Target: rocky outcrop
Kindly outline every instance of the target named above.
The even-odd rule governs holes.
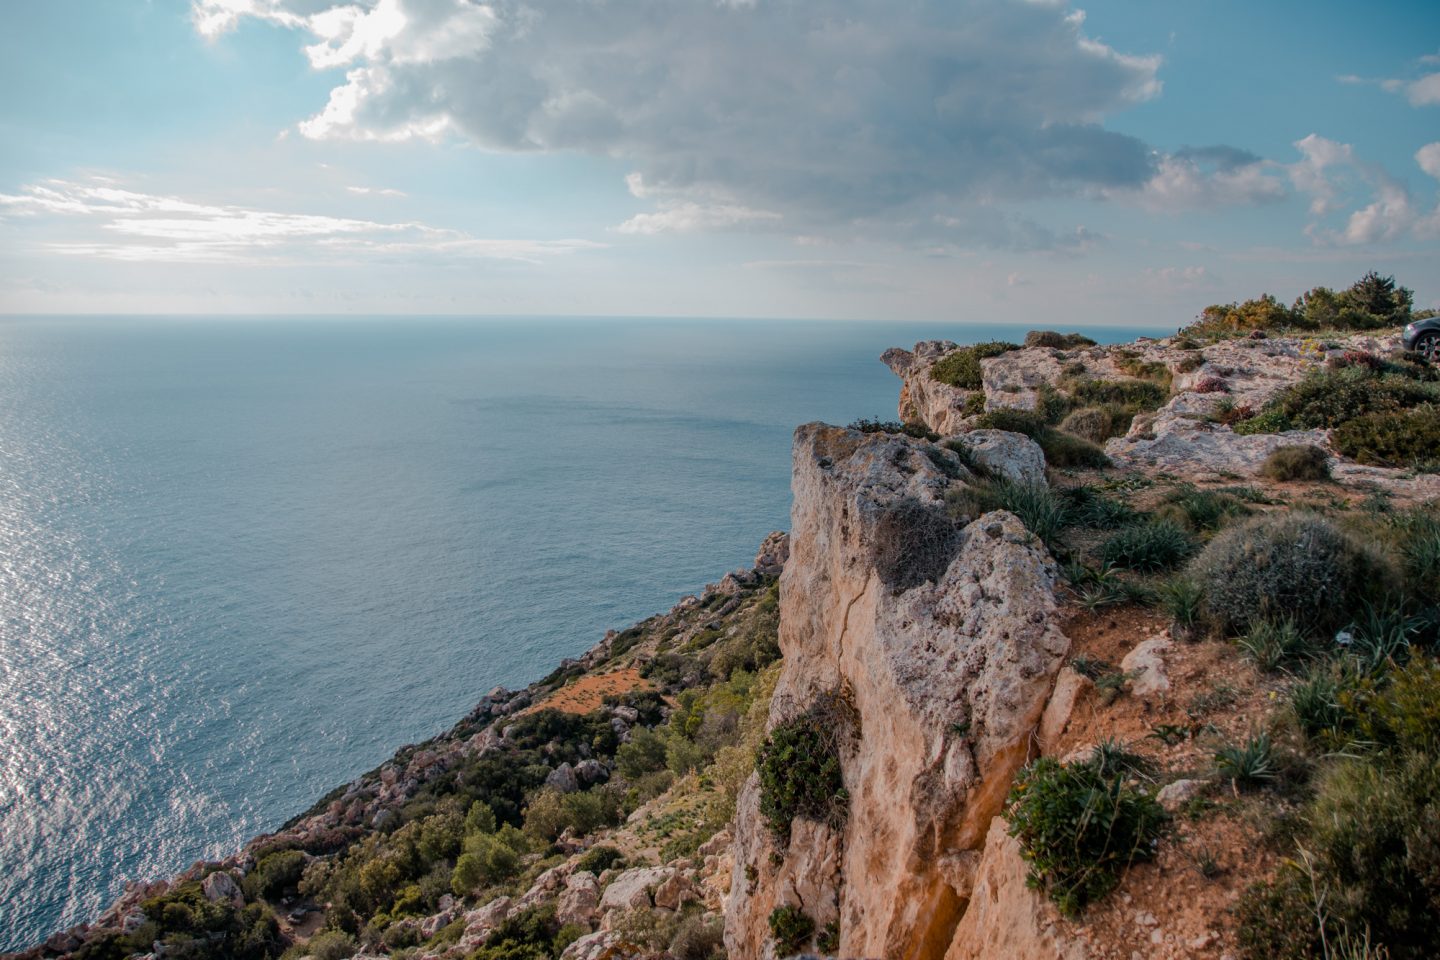
[[[942,340],[918,342],[912,352],[891,347],[880,358],[903,381],[897,413],[903,422],[922,422],[938,433],[949,435],[964,432],[968,401],[973,391],[957,388],[933,379],[929,373],[936,360],[957,347],[954,342]]]
[[[743,959],[771,956],[767,919],[778,905],[799,906],[820,926],[838,922],[841,955],[916,958],[943,955],[970,899],[980,855],[1014,773],[1023,762],[1068,642],[1054,623],[1056,567],[1043,546],[1010,513],[993,512],[946,536],[924,525],[948,523],[939,507],[950,479],[925,455],[923,441],[810,424],[795,433],[791,554],[781,581],[781,645],[785,663],[771,709],[771,726],[796,715],[823,694],[842,690],[856,717],[853,741],[840,755],[850,804],[843,827],[796,820],[787,845],[759,815],[760,787],[754,776],[742,790],[734,828],[732,888],[726,911],[726,944],[731,957]],[[907,545],[901,570],[888,544],[899,536]]]
[[[1056,909],[1043,895],[1027,886],[1025,866],[1018,841],[1008,835],[1005,822],[998,818],[992,823],[976,875],[969,906],[944,957],[949,960],[1088,960],[1090,954],[1085,945],[1070,936],[1066,925]]]

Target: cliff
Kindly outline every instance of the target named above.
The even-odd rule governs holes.
[[[794,432],[791,531],[765,540],[752,566],[619,633],[522,691],[492,690],[451,732],[409,748],[227,859],[132,888],[95,923],[57,934],[26,957],[404,957],[415,960],[779,957],[804,952],[883,958],[1241,958],[1426,956],[1440,915],[1440,854],[1424,839],[1440,812],[1434,704],[1440,693],[1438,458],[1426,432],[1440,406],[1440,375],[1383,334],[1341,332],[1331,336],[1183,336],[1108,347],[1053,333],[976,349],[936,340],[883,356],[902,381],[899,424],[804,425]]]

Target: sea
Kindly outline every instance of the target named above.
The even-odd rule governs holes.
[[[764,535],[788,525],[791,430],[804,421],[894,417],[899,382],[877,359],[885,348],[937,337],[964,342],[1023,336],[1024,326],[999,324],[577,318],[0,317],[0,950],[17,949],[100,913],[131,879],[165,877],[202,858],[219,858],[410,744],[446,730],[495,684],[520,687],[621,629],[751,562]],[[1103,343],[1126,340],[1156,328],[1088,330]]]

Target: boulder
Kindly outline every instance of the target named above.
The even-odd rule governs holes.
[[[1209,782],[1201,779],[1180,779],[1164,786],[1156,793],[1156,799],[1164,809],[1172,813],[1184,806],[1187,802],[1203,793],[1209,787]]]
[[[574,768],[567,762],[563,762],[546,776],[545,786],[563,793],[573,793],[579,789],[579,785]]]
[[[597,919],[600,900],[600,885],[596,876],[588,871],[578,871],[567,877],[564,890],[560,895],[557,902],[557,919],[561,924],[574,923],[592,927]]]
[[[614,877],[604,891],[599,903],[600,913],[651,907],[653,903],[653,891],[672,877],[675,872],[671,867],[642,867],[623,871]]]
[[[959,438],[978,464],[994,475],[1023,485],[1042,485],[1046,483],[1046,463],[1043,451],[1035,441],[1021,434],[1001,430],[982,429],[970,431]]]
[[[244,906],[244,897],[239,885],[231,874],[225,871],[216,871],[206,876],[202,882],[202,891],[207,900],[218,903],[225,902],[237,908]]]
[[[1127,675],[1127,683],[1132,694],[1141,697],[1167,693],[1170,687],[1163,657],[1173,642],[1166,637],[1160,636],[1143,640],[1121,660],[1121,671]]]

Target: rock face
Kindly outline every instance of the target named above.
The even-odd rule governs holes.
[[[978,464],[995,476],[1026,485],[1041,485],[1046,483],[1045,469],[1046,465],[1043,450],[1035,441],[1019,433],[989,429],[977,429],[965,434],[961,441]]]
[[[963,431],[966,406],[972,391],[950,386],[930,378],[930,369],[937,360],[958,345],[950,341],[937,340],[918,342],[912,352],[894,347],[883,354],[881,360],[903,380],[898,409],[899,418],[904,422],[921,421],[938,433],[952,435]]]
[[[1087,960],[1089,953],[1084,946],[1066,935],[1067,928],[1055,907],[1041,894],[1026,887],[1026,867],[1021,857],[1019,842],[1007,835],[1005,822],[997,818],[992,824],[976,877],[970,905],[945,956],[946,960]]]
[[[739,796],[725,937],[729,955],[740,960],[773,956],[767,918],[778,905],[798,906],[820,926],[838,920],[841,955],[915,959],[943,955],[969,900],[986,835],[1016,771],[1023,763],[1068,642],[1054,624],[1056,567],[1043,546],[1008,512],[989,513],[953,535],[922,578],[913,570],[897,570],[886,544],[896,536],[897,517],[910,518],[903,536],[912,557],[917,539],[933,542],[915,518],[935,517],[948,481],[915,440],[809,424],[795,435],[791,552],[781,582],[781,645],[785,662],[769,715],[772,726],[802,712],[823,693],[845,690],[858,721],[852,746],[840,755],[850,808],[842,829],[796,819],[787,847],[759,815],[759,778],[752,776]]]

